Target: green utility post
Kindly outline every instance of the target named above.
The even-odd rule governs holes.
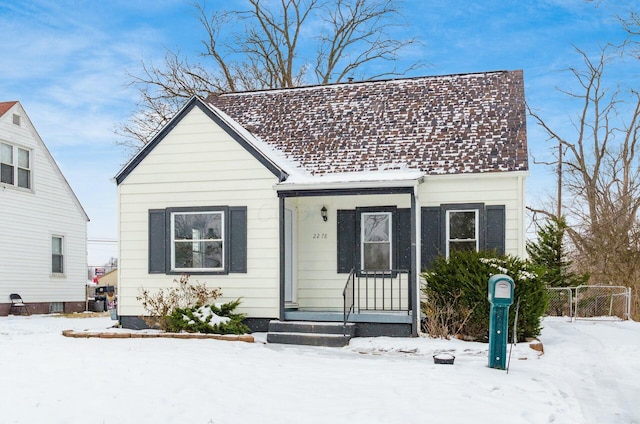
[[[488,282],[488,299],[491,304],[490,315],[489,342],[489,368],[506,369],[506,359],[508,328],[508,318],[509,306],[513,304],[514,290],[514,281],[509,276],[501,274],[491,276]]]

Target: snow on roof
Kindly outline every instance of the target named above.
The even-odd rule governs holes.
[[[351,173],[413,170],[433,175],[438,174],[520,171],[528,170],[523,71],[499,71],[483,73],[335,84],[297,88],[213,95],[206,100],[209,104],[225,114],[227,120],[234,123],[233,128],[247,137],[247,132],[253,136],[256,148],[281,165],[286,172],[293,168],[290,179],[301,181],[305,178],[336,174],[336,178],[345,178]]]
[[[285,181],[277,185],[278,189],[283,190],[300,188],[302,186],[313,186],[317,188],[325,188],[340,185],[357,185],[362,182],[362,185],[379,187],[384,186],[413,186],[425,176],[425,172],[413,170],[387,170],[385,171],[366,171],[358,172],[330,173],[313,176],[309,174],[296,174],[291,176]]]
[[[224,121],[234,131],[248,143],[265,157],[265,159],[269,160],[276,166],[285,172],[289,175],[300,175],[301,179],[309,174],[295,162],[289,159],[281,152],[248,131],[238,123],[221,110],[210,103],[205,104]]]

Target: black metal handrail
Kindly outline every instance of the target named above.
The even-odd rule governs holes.
[[[343,330],[346,335],[346,327],[349,317],[350,313],[354,310],[354,299],[355,281],[355,277],[356,273],[354,268],[352,268],[344,288],[343,291]]]
[[[402,269],[392,269],[390,270],[360,270],[358,274],[357,287],[354,297],[357,297],[357,309],[369,311],[407,311],[411,308],[409,304],[403,305],[403,302],[408,302],[409,297],[409,271]]]

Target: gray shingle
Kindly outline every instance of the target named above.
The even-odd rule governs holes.
[[[206,100],[220,109],[257,137],[282,152],[312,174],[319,175],[340,172],[376,171],[394,169],[415,169],[430,174],[469,173],[504,171],[523,171],[528,169],[523,71],[499,71],[494,72],[389,80],[213,95]]]

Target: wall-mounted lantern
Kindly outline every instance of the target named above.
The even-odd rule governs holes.
[[[326,207],[324,205],[321,209],[321,214],[323,221],[325,221],[326,222],[328,218],[328,212]]]

